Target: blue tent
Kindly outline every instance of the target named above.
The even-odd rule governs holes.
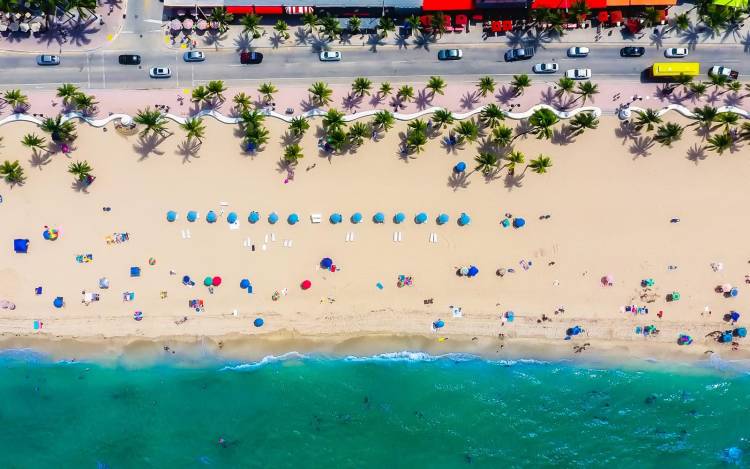
[[[746,337],[747,333],[747,331],[745,327],[739,327],[741,328],[736,328],[733,332],[733,334],[737,336],[742,338]]]
[[[299,216],[295,213],[293,213],[288,216],[287,221],[290,225],[293,225],[299,222]]]
[[[446,213],[442,213],[437,217],[436,221],[438,225],[443,225],[449,222],[449,217]]]
[[[397,212],[399,213],[395,214],[393,219],[394,223],[399,224],[405,221],[405,214],[401,212]]]
[[[247,289],[250,285],[250,281],[247,279],[242,279],[240,283],[240,288],[243,289]]]
[[[380,212],[378,212],[373,216],[373,220],[375,224],[376,223],[380,224],[384,223],[385,219],[384,213]]]
[[[461,226],[465,226],[469,224],[471,221],[471,219],[466,213],[462,212],[461,215],[458,220],[458,224]]]
[[[437,329],[444,327],[445,323],[441,320],[436,320],[438,321],[433,322],[433,327]]]
[[[258,212],[256,211],[251,211],[248,217],[248,222],[252,224],[253,224],[257,223],[260,219],[260,216]]]
[[[330,269],[333,264],[333,262],[331,258],[326,258],[323,258],[320,263],[321,268],[326,269]]]
[[[187,214],[187,221],[190,222],[195,222],[197,219],[198,215],[196,211],[189,211]]]
[[[454,170],[455,173],[463,173],[466,169],[467,166],[465,162],[460,162],[455,165],[453,170]]]
[[[520,228],[524,226],[526,222],[525,223],[525,219],[521,218],[517,218],[513,219],[513,227],[516,228]]]
[[[64,305],[64,301],[63,297],[59,297],[59,296],[55,298],[53,302],[53,306],[56,308],[62,308]]]
[[[475,266],[471,265],[467,274],[468,277],[472,277],[476,276],[479,272],[479,269]]]
[[[211,211],[208,212],[206,216],[206,221],[209,223],[213,223],[217,221],[217,216],[215,212],[211,210]]]
[[[335,224],[341,223],[343,220],[343,218],[341,214],[337,213],[334,213],[330,215],[329,219],[330,223]]]
[[[351,217],[351,222],[355,224],[361,223],[363,218],[362,214],[359,212],[355,212]]]
[[[14,239],[14,251],[17,253],[26,253],[28,252],[29,240],[27,239]]]
[[[234,212],[230,212],[227,217],[227,221],[229,224],[233,224],[236,223],[238,217],[236,213]]]
[[[278,222],[279,218],[277,214],[274,212],[272,212],[268,217],[268,221],[270,224],[274,224]]]
[[[253,323],[256,328],[262,327],[264,324],[264,320],[261,318],[256,318]]]
[[[170,222],[174,222],[177,218],[177,214],[175,211],[171,210],[167,212],[166,217],[167,221]]]
[[[420,224],[422,224],[426,222],[428,218],[427,214],[424,212],[419,212],[415,217],[415,223]]]

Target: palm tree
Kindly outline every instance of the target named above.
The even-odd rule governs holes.
[[[419,15],[412,14],[405,19],[405,22],[408,23],[412,30],[416,31],[421,33],[422,29],[422,28]]]
[[[384,98],[391,94],[392,90],[392,85],[388,82],[382,82],[379,89],[379,94]]]
[[[73,99],[76,96],[80,93],[79,89],[74,85],[69,83],[65,83],[57,88],[57,97],[63,99],[63,104],[68,105]]]
[[[586,129],[596,129],[599,123],[599,120],[593,112],[582,112],[577,114],[571,119],[570,124],[570,130],[572,131],[572,135],[575,136],[582,134]]]
[[[690,118],[695,121],[694,124],[698,126],[702,126],[708,129],[712,123],[715,122],[719,111],[715,108],[705,104],[705,106],[693,109],[693,116]]]
[[[408,130],[409,128],[409,133],[414,132],[424,133],[426,135],[428,128],[428,124],[424,120],[420,119],[415,119],[407,124]]]
[[[538,174],[542,174],[546,173],[548,169],[552,166],[551,158],[545,155],[541,154],[535,159],[532,159],[528,166],[534,172]]]
[[[463,141],[474,142],[478,139],[479,135],[479,127],[474,120],[467,120],[461,121],[454,127],[454,132],[458,137],[459,141]]]
[[[652,131],[657,123],[658,125],[663,121],[658,111],[649,108],[644,111],[635,111],[638,116],[635,123],[635,127],[639,132],[645,125],[648,131]]]
[[[326,140],[328,144],[332,147],[335,152],[341,152],[347,143],[348,139],[346,132],[341,129],[337,129],[330,132],[326,135]]]
[[[332,101],[331,97],[333,92],[326,83],[322,82],[314,82],[308,90],[312,97],[314,101],[320,106],[324,105]]]
[[[671,122],[667,122],[666,124],[659,126],[654,137],[654,140],[665,146],[670,146],[674,142],[680,140],[683,132],[683,127],[676,123]]]
[[[561,77],[557,83],[558,89],[556,93],[558,96],[562,96],[564,94],[569,94],[573,92],[576,83],[573,79],[565,77]]]
[[[46,138],[37,135],[33,133],[25,134],[21,141],[22,145],[32,149],[46,150]]]
[[[357,16],[353,16],[348,20],[347,27],[348,31],[352,34],[355,34],[359,32],[361,27],[361,21]]]
[[[386,132],[393,127],[395,120],[393,114],[389,111],[385,110],[381,110],[376,113],[373,118],[373,126],[377,128],[381,129]]]
[[[407,102],[414,98],[414,90],[412,86],[408,85],[402,85],[398,90],[396,96],[400,99]]]
[[[674,84],[672,89],[675,89],[680,86],[687,88],[693,83],[693,77],[682,73],[674,78]]]
[[[480,78],[477,84],[477,87],[482,97],[486,97],[488,93],[489,94],[494,93],[496,85],[495,79],[490,76],[485,76]]]
[[[643,25],[647,28],[652,27],[659,24],[659,14],[654,7],[646,7],[642,13]]]
[[[284,161],[290,165],[296,165],[299,159],[303,158],[304,156],[302,149],[300,145],[296,143],[287,146],[284,150],[284,155],[283,157]]]
[[[311,34],[315,29],[319,22],[319,18],[314,14],[316,13],[309,12],[302,14],[302,22],[308,29],[308,34]]]
[[[424,146],[427,142],[427,137],[424,133],[420,132],[412,132],[407,135],[406,141],[406,145],[409,152],[414,153],[419,153],[423,150]]]
[[[191,96],[191,100],[199,105],[207,104],[210,99],[211,94],[209,90],[203,85],[199,85],[192,90]]]
[[[514,75],[512,80],[511,85],[515,92],[516,96],[522,95],[525,89],[531,86],[531,80],[528,75],[524,74]]]
[[[262,33],[260,26],[261,19],[262,17],[252,13],[243,16],[241,20],[241,24],[243,28],[243,34],[249,33],[256,39],[261,37]]]
[[[486,127],[494,128],[497,124],[505,119],[505,113],[496,103],[491,103],[484,106],[480,113],[480,122]]]
[[[691,96],[695,98],[699,98],[705,94],[707,90],[707,84],[700,82],[693,82],[688,86]]]
[[[731,91],[735,93],[739,92],[742,88],[742,84],[738,81],[730,81],[725,87],[725,91],[723,92],[727,92]]]
[[[228,29],[228,24],[234,20],[234,15],[228,12],[224,8],[220,7],[212,10],[210,17],[210,21],[213,21],[219,23],[219,30],[221,34],[225,33]]]
[[[187,140],[190,140],[194,138],[202,145],[202,140],[205,134],[205,125],[201,118],[189,118],[183,123],[179,125],[186,133]]]
[[[251,128],[255,128],[262,127],[265,117],[263,114],[256,110],[247,110],[240,113],[240,121],[239,126],[244,130]]]
[[[290,35],[289,36],[288,30],[289,28],[287,23],[283,20],[279,19],[274,25],[273,29],[277,32],[280,37],[283,37],[284,40],[289,39]]]
[[[324,35],[328,36],[329,41],[333,41],[340,36],[342,31],[339,23],[337,19],[333,17],[330,14],[320,19],[319,24],[322,30]]]
[[[672,29],[675,29],[680,32],[683,32],[691,28],[691,23],[689,17],[687,13],[680,13],[673,17]]]
[[[68,142],[73,140],[77,137],[75,133],[75,124],[70,120],[62,121],[62,116],[60,114],[54,118],[45,118],[40,126],[41,130],[50,134],[53,142]]]
[[[507,147],[512,143],[513,139],[513,131],[510,127],[503,125],[499,125],[494,127],[492,131],[492,142],[501,147]]]
[[[234,96],[232,100],[236,111],[240,112],[248,110],[252,106],[252,102],[250,97],[243,92],[239,92]]]
[[[428,81],[426,88],[430,90],[433,96],[437,93],[437,94],[444,95],[444,91],[446,86],[445,80],[440,77],[436,76],[431,76]]]
[[[577,83],[577,90],[574,92],[580,96],[576,99],[583,99],[581,104],[585,104],[586,100],[593,98],[593,96],[599,93],[598,89],[598,85],[591,82],[592,81],[588,81],[582,82]]]
[[[15,110],[24,107],[28,105],[28,97],[22,93],[20,89],[12,89],[6,91],[3,96],[3,99]]]
[[[442,109],[438,109],[434,112],[431,121],[436,125],[438,129],[442,129],[443,126],[448,126],[454,122],[454,116],[449,110],[441,108]]]
[[[88,179],[93,171],[93,169],[86,160],[80,161],[71,162],[68,167],[68,172],[76,177],[76,179],[80,181],[84,181]]]
[[[326,132],[329,132],[333,130],[341,130],[345,125],[344,117],[344,113],[341,112],[334,108],[330,108],[324,116],[322,121],[323,127]]]
[[[717,75],[713,74],[709,76],[709,85],[714,87],[718,89],[719,88],[724,88],[727,84],[729,80],[727,76],[721,75]]]
[[[289,128],[290,132],[294,137],[299,138],[303,136],[305,132],[309,129],[310,125],[308,120],[302,116],[297,116],[290,121]]]
[[[734,142],[732,135],[726,130],[722,133],[714,135],[707,139],[708,144],[706,148],[711,151],[714,151],[721,155],[725,151],[731,148]]]
[[[88,95],[84,93],[78,93],[73,99],[74,106],[79,110],[85,114],[92,112],[95,107],[98,103],[93,95]]]
[[[20,164],[18,160],[12,161],[6,160],[0,167],[0,176],[4,177],[6,182],[12,185],[17,184],[21,184],[25,179],[24,171]]]
[[[225,100],[223,94],[227,89],[223,81],[219,80],[212,80],[207,83],[206,88],[211,96],[216,99],[222,102]]]
[[[736,125],[739,121],[739,115],[733,112],[722,112],[717,114],[715,121],[716,122],[725,127],[725,131],[729,130],[731,126]]]
[[[272,102],[273,96],[279,90],[270,82],[261,84],[258,88],[258,92],[263,96],[266,103]]]
[[[352,92],[358,96],[370,95],[370,91],[372,87],[372,82],[370,79],[363,77],[356,78],[352,84]]]
[[[244,141],[245,147],[252,146],[257,149],[261,147],[267,143],[269,139],[269,132],[262,124],[257,126],[246,126],[245,131]]]
[[[525,156],[522,152],[513,150],[504,159],[508,162],[503,166],[509,171],[507,172],[511,175],[515,174],[515,170],[517,166],[523,164],[525,161]]]
[[[362,145],[365,137],[369,137],[371,134],[371,128],[366,124],[362,122],[354,122],[350,127],[347,134],[347,139],[353,146],[357,147]]]
[[[527,132],[534,134],[539,139],[550,139],[552,136],[552,126],[553,126],[560,121],[556,114],[547,108],[542,108],[534,111],[528,120],[532,128]]]
[[[380,29],[380,35],[383,39],[387,36],[388,32],[393,32],[396,27],[394,22],[391,18],[386,16],[382,16],[379,21],[379,23],[376,29]]]
[[[741,127],[741,129],[739,137],[741,140],[750,140],[750,122],[744,122]]]
[[[445,14],[441,11],[437,11],[432,17],[430,21],[431,30],[433,35],[439,37],[443,35],[447,30],[445,22]]]
[[[485,176],[490,174],[497,168],[499,163],[499,159],[497,155],[491,152],[481,152],[481,150],[475,158],[476,165],[474,169],[482,172]]]
[[[140,133],[140,137],[144,137],[150,133],[160,136],[165,139],[168,134],[166,126],[167,121],[161,111],[157,110],[151,110],[149,106],[144,110],[138,111],[133,120],[136,123],[144,126]]]
[[[82,19],[84,19],[94,14],[98,3],[94,0],[69,0],[65,5],[65,10],[69,12],[75,9],[78,15],[78,23]]]
[[[576,19],[578,23],[583,23],[590,14],[591,12],[587,5],[585,1],[579,0],[572,4],[569,9],[568,12],[572,17]]]

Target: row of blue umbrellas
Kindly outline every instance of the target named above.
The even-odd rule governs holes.
[[[458,226],[465,226],[471,223],[471,217],[467,214],[462,212],[457,220]],[[420,212],[415,215],[414,220],[415,224],[425,224],[428,220],[428,215],[424,212]],[[438,225],[442,225],[447,224],[450,220],[449,214],[442,213],[437,216],[435,220]],[[332,213],[329,218],[330,224],[338,224],[343,222],[343,216],[339,213]],[[385,222],[385,214],[382,212],[376,212],[372,218],[373,222],[377,224],[381,224]],[[360,212],[356,212],[349,217],[352,224],[360,224],[363,220],[363,216]],[[260,221],[260,214],[256,211],[252,211],[248,216],[248,222],[254,224]],[[406,219],[406,215],[402,212],[397,212],[392,219],[394,223],[399,224],[403,223]],[[291,213],[287,218],[287,223],[291,225],[296,225],[300,220],[298,213]],[[206,214],[206,221],[209,223],[215,223],[218,218],[217,214],[212,210]],[[271,212],[268,216],[268,222],[275,225],[280,219],[279,215],[275,212]],[[186,217],[189,222],[196,222],[199,214],[195,211],[189,211]],[[177,221],[177,213],[171,209],[166,215],[167,221],[172,222]],[[230,212],[227,216],[227,222],[233,224],[237,222],[238,216],[236,212]]]

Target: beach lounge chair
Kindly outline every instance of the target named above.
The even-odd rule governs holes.
[[[17,253],[26,253],[28,252],[29,240],[27,239],[14,239],[14,252]]]
[[[317,224],[321,223],[322,219],[322,214],[318,213],[313,213],[315,214],[311,214],[310,217],[311,223]]]
[[[127,292],[124,292],[123,295],[123,301],[130,301],[134,300],[135,296],[135,293],[131,291]]]

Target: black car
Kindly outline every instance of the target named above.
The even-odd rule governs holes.
[[[258,52],[242,52],[240,56],[240,60],[241,64],[260,64],[263,59],[263,54]]]
[[[534,56],[534,48],[530,47],[524,48],[518,48],[509,50],[504,54],[505,61],[509,62],[521,60],[528,60]]]
[[[645,53],[645,47],[640,47],[630,46],[628,47],[623,47],[620,51],[620,55],[623,57],[642,57]]]
[[[119,64],[124,65],[140,65],[141,63],[141,56],[137,55],[119,55],[118,60]]]

